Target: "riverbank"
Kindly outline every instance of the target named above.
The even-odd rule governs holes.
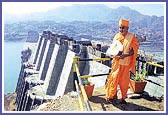
[[[5,94],[4,97],[4,111],[15,111],[16,109],[15,105],[16,93],[7,93],[9,94]]]

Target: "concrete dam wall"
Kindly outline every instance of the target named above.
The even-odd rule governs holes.
[[[38,42],[35,47],[32,54],[31,58],[26,62],[22,63],[19,76],[18,81],[16,88],[16,92],[17,96],[16,99],[16,103],[17,111],[29,111],[45,102],[49,99],[54,99],[58,98],[71,91],[76,91],[74,81],[76,78],[74,77],[73,66],[74,57],[85,58],[100,58],[108,57],[99,49],[94,49],[91,45],[90,47],[90,42],[76,43],[78,42],[74,40],[65,35],[60,35],[53,33],[49,31],[44,31],[39,37]],[[78,63],[79,71],[81,75],[89,75],[104,74],[108,74],[110,70],[111,66],[111,60],[107,61],[82,61]],[[164,92],[164,89],[152,83],[148,83],[148,84],[145,90],[146,91],[153,95],[157,95],[161,96]],[[104,86],[106,81],[107,75],[101,75],[103,76],[88,78],[91,82],[95,84],[95,87],[99,87]],[[157,86],[158,93],[152,88]],[[155,77],[155,82],[159,80]],[[154,79],[148,76],[150,80]],[[158,82],[162,83],[163,81],[161,80]],[[141,65],[146,66],[145,63]],[[139,68],[139,66],[136,67]],[[152,73],[154,72],[149,72]]]
[[[78,45],[71,39],[64,35],[59,35],[52,33],[49,31],[44,31],[42,35],[40,36],[37,44],[36,51],[34,51],[33,58],[33,62],[29,61],[22,64],[19,77],[17,85],[16,90],[17,95],[16,100],[17,111],[28,111],[32,109],[34,107],[39,105],[43,103],[48,99],[55,99],[62,96],[67,93],[71,91],[75,90],[74,82],[73,67],[73,58],[76,56],[83,58],[91,58],[94,56],[90,54],[89,55],[88,47],[78,44]],[[102,72],[108,73],[110,68],[110,67],[104,65],[98,62],[80,62],[79,67],[81,75],[90,74],[96,74]],[[96,81],[95,83],[95,87],[101,86],[105,84],[105,80],[107,76],[101,76],[96,85]],[[88,79],[93,82],[94,82],[94,79]]]

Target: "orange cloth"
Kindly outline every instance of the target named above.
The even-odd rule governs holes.
[[[124,26],[129,27],[129,22],[130,21],[121,19],[119,22],[119,26]]]
[[[124,53],[128,53],[133,47],[134,53],[132,56],[125,57],[129,59],[119,59],[118,57],[114,57],[112,63],[112,68],[110,73],[107,79],[107,82],[105,86],[106,92],[106,98],[107,98],[111,99],[115,97],[117,90],[117,88],[118,84],[119,84],[122,96],[122,99],[125,99],[127,95],[128,85],[129,87],[130,74],[129,70],[133,71],[133,73],[135,72],[136,58],[139,46],[138,44],[138,40],[136,39],[135,35],[131,34],[132,33],[127,33],[127,35],[123,36],[123,35],[119,33],[113,38],[117,40],[118,40],[122,43],[124,48],[123,51]],[[120,62],[119,64],[120,60],[124,61],[121,64]],[[129,60],[129,64],[128,62],[125,62]],[[127,63],[126,65],[123,63]]]

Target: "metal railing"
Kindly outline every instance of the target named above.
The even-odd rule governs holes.
[[[75,84],[76,90],[78,94],[78,97],[81,110],[85,110],[83,108],[83,104],[81,104],[82,102],[82,97],[85,104],[85,108],[86,106],[87,111],[92,111],[88,98],[86,92],[84,88],[84,84],[82,79],[85,78],[94,77],[106,75],[109,75],[109,73],[105,74],[87,75],[81,76],[78,68],[78,62],[81,61],[95,61],[108,60],[112,60],[112,58],[98,58],[88,59],[86,58],[82,59],[78,57],[75,57],[74,60],[74,66],[73,64],[74,68],[73,69],[74,73],[74,77],[77,77],[78,83],[77,82],[75,79]],[[83,95],[80,95],[80,91],[82,94]]]
[[[83,110],[83,104],[81,104],[82,100],[81,101],[82,97],[85,104],[87,111],[91,111],[92,110],[90,105],[89,102],[86,92],[84,88],[84,85],[82,79],[80,77],[80,73],[77,65],[78,63],[79,58],[77,57],[75,57],[74,60],[74,66],[73,64],[74,68],[73,69],[74,73],[74,77],[77,77],[79,84],[79,89],[78,87],[78,83],[75,83],[76,89],[78,93],[78,95],[79,99],[78,97],[79,101],[81,110]],[[81,97],[80,93],[81,91],[82,95]]]
[[[76,78],[75,83],[75,87],[78,94],[79,104],[82,111],[84,110],[83,105],[82,101],[83,102],[85,103],[85,108],[86,106],[87,111],[92,111],[88,98],[86,92],[84,88],[84,84],[82,79],[85,78],[96,77],[98,76],[109,75],[109,73],[103,74],[89,75],[85,75],[81,76],[79,70],[78,65],[79,61],[105,61],[109,60],[109,61],[113,59],[111,58],[94,58],[90,59],[86,58],[80,58],[76,56],[73,61],[73,65],[74,79]],[[138,69],[140,68],[144,68],[145,64],[147,66],[146,69],[148,72],[149,65],[156,66],[154,67],[164,68],[164,66],[153,62],[147,62],[143,60],[140,60],[138,57],[137,59],[137,65],[136,65]],[[162,87],[164,87],[164,85],[156,83],[152,81],[145,79],[149,82],[153,83]],[[137,68],[136,71],[138,71]]]

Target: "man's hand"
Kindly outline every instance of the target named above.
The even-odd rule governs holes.
[[[120,51],[118,55],[116,55],[120,58],[118,59],[124,59],[126,57],[130,56],[134,54],[134,52],[133,48],[132,48],[129,53],[125,54],[124,54],[121,52]]]
[[[119,59],[123,59],[128,56],[125,54],[121,54],[119,57]]]
[[[123,52],[122,51],[118,51],[120,52],[116,55],[118,56],[122,55]]]

